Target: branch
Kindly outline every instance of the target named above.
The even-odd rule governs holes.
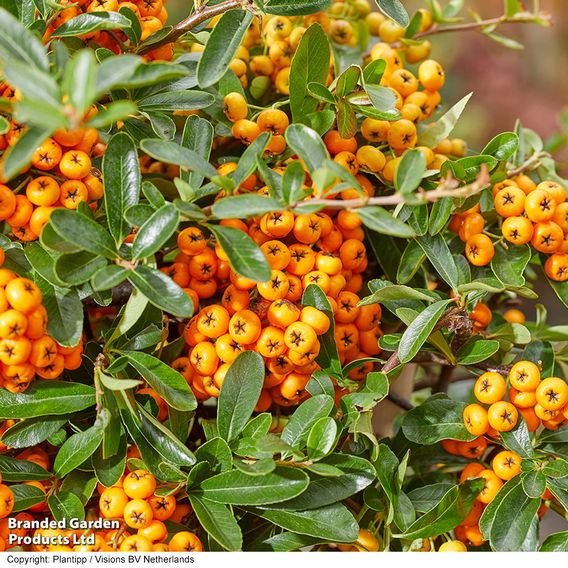
[[[551,15],[546,12],[535,13],[525,12],[521,12],[512,17],[502,16],[483,20],[446,25],[435,25],[421,33],[416,34],[412,39],[420,39],[432,35],[444,33],[466,31],[476,31],[485,28],[495,28],[501,25],[511,23],[528,23],[545,22],[549,23],[551,19]]]
[[[518,167],[507,171],[508,177],[513,177],[517,175],[522,173],[527,170],[532,170],[538,168],[541,164],[541,159],[551,155],[547,152],[536,152],[528,158],[525,162]]]
[[[410,401],[403,397],[393,392],[388,392],[387,399],[404,410],[411,410],[415,408],[415,407]]]
[[[490,177],[486,165],[482,164],[479,174],[475,181],[469,184],[459,187],[460,182],[449,175],[435,190],[425,191],[421,189],[413,196],[421,204],[430,202],[434,202],[446,197],[459,198],[466,198],[479,193],[489,186],[490,182]],[[364,197],[353,199],[343,200],[335,199],[313,199],[309,201],[309,205],[321,205],[328,209],[356,209],[361,207],[377,205],[383,206],[388,205],[396,205],[406,203],[406,197],[400,194],[393,194],[395,195],[372,197]],[[299,201],[294,207],[300,205]]]
[[[214,17],[232,9],[245,8],[250,8],[251,5],[249,0],[226,0],[218,4],[205,7],[201,6],[197,7],[194,13],[174,26],[171,31],[157,42],[142,46],[136,53],[143,55],[164,45],[171,43],[175,41],[193,28]]]

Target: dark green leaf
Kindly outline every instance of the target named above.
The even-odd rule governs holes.
[[[499,350],[500,345],[497,340],[485,340],[477,336],[474,336],[458,350],[457,357],[460,364],[466,366],[475,364],[484,361],[489,358]]]
[[[546,478],[543,472],[539,471],[530,471],[522,474],[521,475],[523,491],[529,498],[540,499],[546,490]]]
[[[403,194],[408,194],[414,192],[419,186],[426,170],[426,162],[423,153],[419,150],[413,149],[404,153],[396,172],[394,183],[396,190]]]
[[[304,163],[310,173],[322,166],[323,162],[329,158],[327,150],[321,138],[316,131],[302,124],[291,124],[287,129],[285,133],[286,140],[291,149],[295,152]]]
[[[55,520],[68,522],[71,519],[76,519],[82,522],[85,518],[85,511],[82,503],[78,496],[73,493],[59,491],[50,495],[47,500],[49,508]]]
[[[220,436],[229,442],[235,439],[246,425],[254,410],[261,392],[264,380],[264,363],[259,354],[253,351],[245,351],[238,356],[229,369],[223,383],[218,400],[217,426]]]
[[[334,407],[334,403],[333,398],[324,394],[320,394],[312,397],[303,402],[296,410],[282,432],[281,439],[295,449],[302,449],[306,443],[308,435],[313,425],[321,418],[328,416]]]
[[[44,441],[63,427],[67,423],[67,418],[49,417],[42,416],[37,418],[31,418],[18,422],[3,433],[1,438],[3,443],[13,448],[24,448],[37,445]]]
[[[300,495],[308,487],[309,479],[305,473],[295,468],[277,467],[273,472],[264,476],[251,476],[237,470],[228,471],[207,479],[200,484],[203,492],[203,497],[218,503],[238,505],[267,505],[282,502]]]
[[[51,37],[72,37],[87,34],[94,31],[126,29],[131,26],[130,20],[125,16],[117,12],[89,12],[81,14],[67,21],[56,29],[51,35]]]
[[[468,432],[463,422],[463,411],[466,405],[465,403],[454,401],[443,395],[436,395],[427,400],[422,404],[411,410],[403,417],[402,428],[404,434],[409,440],[422,445],[430,445],[444,439],[453,439],[463,441],[470,441],[476,437]]]
[[[10,488],[14,496],[14,502],[12,512],[13,513],[26,510],[34,505],[44,502],[46,499],[46,493],[39,488],[31,485],[22,484],[20,485],[12,485]]]
[[[187,120],[185,124],[182,136],[182,146],[195,152],[205,160],[209,159],[212,146],[214,131],[212,124],[207,120],[196,115],[191,115]],[[195,189],[201,187],[204,177],[197,172],[181,170],[180,174],[180,178],[189,184],[189,186]],[[180,193],[180,197],[185,198]]]
[[[321,418],[314,423],[309,432],[306,443],[308,457],[311,461],[315,462],[320,460],[329,454],[333,450],[336,441],[338,428],[334,419],[328,416]]]
[[[127,357],[129,362],[154,390],[160,396],[171,406],[177,410],[186,411],[190,411],[196,409],[196,401],[192,391],[181,374],[157,358],[147,353],[131,351],[125,351],[123,354]]]
[[[54,380],[36,380],[24,393],[12,393],[3,389],[0,390],[0,418],[7,419],[18,419],[57,415],[65,415],[85,409],[95,405],[95,393],[93,387],[81,384]]]
[[[213,95],[205,92],[193,90],[182,90],[180,91],[168,91],[149,96],[140,100],[136,101],[140,109],[146,111],[162,111],[164,112],[200,110],[209,106],[215,101]]]
[[[263,6],[264,11],[269,14],[284,15],[288,15],[292,16],[299,15],[304,15],[316,13],[329,6],[331,0],[268,0]]]
[[[458,271],[453,257],[444,238],[439,234],[434,236],[422,237],[417,238],[417,241],[440,276],[455,290],[458,285]]]
[[[128,278],[131,283],[135,287],[155,306],[167,312],[180,317],[190,317],[193,315],[194,307],[190,298],[171,278],[160,271],[143,265],[138,265],[134,271],[129,271]]]
[[[504,132],[494,137],[481,152],[481,154],[494,156],[497,160],[502,161],[508,160],[517,150],[519,143],[519,137],[513,132]]]
[[[239,551],[242,547],[242,535],[241,530],[233,514],[228,506],[211,501],[193,493],[189,493],[189,499],[194,512],[200,524],[207,532],[212,537],[225,549],[229,551]]]
[[[37,480],[42,480],[50,478],[53,475],[40,466],[33,462],[0,455],[0,470],[4,482],[13,482]]]
[[[86,282],[101,268],[107,266],[107,260],[90,252],[80,252],[78,253],[62,255],[55,261],[54,270],[60,280],[64,282],[67,286],[76,286]]]
[[[132,249],[132,255],[133,259],[146,258],[157,252],[168,240],[174,233],[178,226],[180,216],[178,211],[171,203],[166,203],[156,211],[140,228],[133,242]]]
[[[252,20],[252,15],[246,10],[230,10],[225,12],[213,28],[197,66],[197,79],[200,87],[204,88],[212,86],[220,80],[227,70]]]

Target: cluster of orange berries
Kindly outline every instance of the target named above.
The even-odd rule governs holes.
[[[118,12],[123,8],[127,8],[133,12],[140,22],[141,31],[140,40],[144,41],[151,35],[161,30],[164,26],[168,18],[168,13],[165,6],[166,0],[134,0],[130,1],[114,0],[61,0],[60,5],[65,6],[50,23],[43,36],[44,42],[48,41],[55,30],[67,22],[83,13],[110,12]],[[93,42],[118,54],[122,52],[121,42],[128,42],[128,37],[121,29],[107,31],[95,31],[80,36],[82,40]],[[147,53],[145,57],[150,60],[171,60],[173,53],[172,44],[166,44]]]
[[[565,188],[557,182],[548,180],[543,181],[537,185],[529,176],[522,174],[512,179],[508,179],[493,186],[493,195],[495,210],[502,220],[501,231],[504,239],[514,245],[530,244],[538,252],[551,255],[547,258],[544,266],[547,276],[553,280],[563,282],[568,280],[568,205]],[[489,236],[483,233],[486,221],[477,206],[469,210],[453,217],[450,223],[450,229],[459,235],[466,244],[465,253],[470,263],[476,266],[484,266],[490,263],[494,255],[494,245]]]
[[[179,253],[172,265],[163,268],[191,297],[200,310],[185,327],[184,336],[189,348],[188,354],[178,358],[172,364],[186,379],[199,400],[217,396],[229,366],[243,350],[253,349],[264,357],[266,365],[265,384],[257,406],[257,411],[264,411],[274,402],[283,406],[295,404],[306,396],[305,387],[313,371],[319,368],[315,360],[320,352],[319,337],[328,331],[331,322],[325,313],[313,307],[301,305],[303,290],[310,284],[317,284],[326,295],[333,310],[335,340],[342,363],[375,356],[380,352],[379,346],[381,310],[379,304],[359,307],[359,291],[363,282],[362,273],[367,267],[364,233],[357,216],[342,210],[334,217],[325,213],[296,215],[290,211],[278,211],[250,219],[248,223],[238,220],[225,220],[221,223],[243,231],[259,244],[272,270],[270,281],[259,283],[239,275],[231,269],[225,251],[218,245],[210,248],[203,232],[198,227],[189,227],[181,231],[178,237]],[[373,367],[371,362],[351,371],[350,379],[361,380]]]
[[[188,503],[179,503],[173,494],[163,496],[156,494],[157,482],[153,475],[145,470],[136,470],[124,474],[116,484],[108,488],[98,484],[99,501],[98,507],[87,509],[87,521],[108,520],[102,526],[108,526],[111,519],[117,528],[103,529],[89,529],[32,528],[35,514],[46,513],[48,509],[46,500],[31,506],[14,516],[19,523],[17,528],[10,528],[9,521],[14,505],[14,495],[10,487],[0,484],[0,551],[17,546],[27,550],[46,552],[66,551],[89,552],[151,552],[178,552],[201,551],[203,546],[197,535],[188,531],[169,532],[164,521],[184,524],[192,518],[192,509]],[[22,451],[16,458],[33,462],[48,470],[51,464],[47,454],[40,446]],[[34,481],[23,482],[40,489],[46,494],[52,483],[51,479],[44,482]],[[24,538],[29,536],[29,545]]]
[[[41,292],[34,282],[26,278],[19,277],[14,273],[4,268],[0,268],[0,360],[1,366],[0,385],[7,390],[14,393],[26,391],[36,375],[44,379],[55,379],[66,369],[76,369],[82,364],[82,344],[72,348],[63,347],[47,334],[47,312],[43,305]],[[4,261],[4,251],[0,252],[0,261]]]
[[[14,236],[22,241],[28,242],[38,239],[52,212],[58,207],[77,209],[80,203],[85,202],[96,208],[96,203],[103,195],[104,191],[101,172],[92,165],[91,157],[103,155],[106,145],[99,141],[99,134],[96,128],[80,128],[73,131],[61,129],[56,132],[35,150],[29,167],[24,172],[28,177],[14,190],[5,185],[0,185],[0,221],[5,221],[10,227]],[[25,125],[11,120],[8,132],[0,138],[0,148],[3,152],[15,144],[27,129]],[[18,99],[19,93],[4,85],[4,96],[9,95],[14,99]],[[85,119],[98,111],[94,107]]]
[[[504,377],[496,372],[487,372],[480,376],[474,385],[474,393],[480,404],[472,404],[467,406],[464,412],[464,422],[469,432],[477,436],[489,435],[493,437],[498,436],[498,432],[509,431],[516,426],[520,413],[523,417],[530,432],[534,431],[542,424],[546,429],[555,430],[568,422],[568,385],[562,378],[552,377],[541,379],[539,366],[530,361],[519,361],[512,367],[508,377],[509,383],[508,397],[510,402],[503,400],[507,392],[507,383]],[[490,405],[488,411],[481,404]]]

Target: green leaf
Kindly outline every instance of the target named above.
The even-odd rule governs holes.
[[[189,499],[194,512],[200,524],[207,532],[212,537],[226,550],[231,551],[239,551],[242,547],[242,531],[229,507],[203,498],[194,493],[189,493]]]
[[[124,218],[125,211],[138,202],[141,180],[141,176],[137,150],[134,142],[128,134],[119,132],[110,139],[103,160],[102,167],[105,183],[105,191],[104,195],[107,220],[107,224],[116,244],[119,245],[130,232],[130,228]]]
[[[402,429],[405,435],[409,440],[422,445],[430,445],[445,439],[451,439],[463,441],[472,441],[475,437],[468,432],[463,422],[463,412],[467,404],[452,400],[444,395],[435,395],[405,414],[402,421]]]
[[[313,425],[321,418],[328,416],[334,407],[334,402],[333,398],[324,394],[320,394],[312,397],[306,400],[297,408],[282,432],[281,439],[295,449],[302,449],[306,443],[308,435]]]
[[[203,493],[203,497],[218,503],[238,505],[242,506],[251,505],[269,505],[291,499],[301,494],[308,487],[309,479],[305,473],[298,469],[286,467],[277,467],[273,472],[263,476],[251,476],[237,470],[228,471],[217,475],[203,481],[200,486]]]
[[[34,505],[44,502],[46,499],[46,493],[39,488],[31,485],[22,484],[20,485],[12,485],[10,488],[14,496],[14,502],[12,512],[13,513],[26,510]]]
[[[49,223],[55,231],[61,238],[81,246],[84,250],[113,259],[118,257],[116,249],[115,243],[107,230],[94,220],[79,212],[67,209],[59,208],[51,213]]]
[[[188,169],[210,179],[216,177],[218,174],[217,170],[205,159],[198,153],[188,148],[185,148],[174,142],[149,138],[151,139],[145,139],[140,142],[141,149],[156,160],[177,165],[183,168]]]
[[[9,181],[20,173],[22,169],[28,166],[36,149],[49,137],[53,130],[37,126],[31,126],[19,139],[15,145],[9,148],[3,156],[3,166],[2,171],[4,180]],[[0,42],[0,54],[3,45]]]
[[[252,439],[260,438],[268,434],[272,421],[272,416],[268,413],[262,413],[249,420],[241,433],[241,438],[254,438]]]
[[[387,16],[403,27],[408,26],[409,22],[409,16],[400,0],[375,0],[376,3],[380,10]]]
[[[560,532],[549,535],[546,539],[542,544],[540,548],[540,552],[564,552],[568,551],[568,531],[563,531],[565,532]]]
[[[500,347],[499,341],[495,340],[484,340],[478,336],[474,336],[458,350],[457,355],[459,364],[465,366],[473,365],[486,360],[496,353]]]
[[[120,284],[126,280],[128,271],[126,268],[116,265],[106,265],[94,274],[91,280],[91,285],[94,291],[102,291],[109,290]]]
[[[309,284],[302,294],[302,306],[312,306],[325,313],[330,321],[330,328],[326,333],[319,337],[321,347],[320,352],[316,358],[316,361],[324,371],[341,377],[341,366],[334,336],[334,318],[332,309],[328,299],[322,289],[315,284]]]
[[[42,301],[48,315],[48,324],[47,329],[50,336],[57,341],[60,345],[70,347],[76,346],[80,341],[83,330],[83,320],[84,316],[82,303],[76,290],[71,288],[71,290],[55,287],[41,277],[37,276],[35,281],[42,293]]]
[[[93,425],[85,431],[77,433],[67,439],[58,452],[53,465],[54,472],[60,479],[75,469],[91,456],[102,442],[103,433],[111,415],[107,409],[102,409],[99,413]]]
[[[545,476],[556,478],[562,478],[568,476],[568,461],[564,459],[557,459],[546,463],[545,464],[542,470]]]
[[[320,508],[306,511],[289,511],[273,509],[253,510],[254,514],[259,516],[282,528],[301,534],[341,543],[341,542],[352,543],[357,539],[359,527],[350,511],[343,505],[339,503]]]
[[[506,482],[505,484],[485,509],[479,521],[479,526],[485,539],[489,540],[492,549],[501,552],[512,552],[526,549],[524,545],[541,502],[540,499],[529,498],[523,490],[521,476],[519,475]]]
[[[207,162],[211,153],[214,131],[212,124],[207,120],[196,115],[191,115],[187,120],[184,127],[182,135],[182,146],[195,152]],[[191,188],[200,188],[205,177],[194,171],[189,171],[182,170],[180,173],[180,179],[188,183]],[[180,193],[180,197],[185,198]]]
[[[225,197],[215,202],[212,207],[212,212],[213,216],[219,219],[236,218],[246,218],[252,216],[262,215],[269,212],[282,210],[285,207],[277,200],[272,198],[254,194],[244,194],[242,195]]]
[[[426,258],[426,254],[415,240],[408,241],[408,243],[401,257],[396,274],[396,281],[401,284],[405,284],[411,280],[421,267]]]
[[[81,14],[69,20],[57,28],[51,35],[52,38],[71,37],[83,35],[96,31],[107,30],[117,30],[130,28],[131,24],[130,20],[125,16],[117,12],[89,12]]]
[[[83,49],[76,52],[66,65],[64,79],[64,93],[73,107],[81,116],[86,112],[96,99],[96,74],[97,74],[95,57],[92,50],[88,49]]]
[[[137,259],[150,257],[158,251],[169,239],[174,233],[178,227],[180,216],[178,211],[173,204],[167,203],[153,213],[153,214],[140,228],[133,242],[132,249],[132,258]]]
[[[319,101],[334,105],[336,104],[337,100],[336,98],[327,87],[320,83],[316,82],[309,82],[307,88],[308,93],[313,97]]]
[[[546,490],[546,478],[543,472],[539,471],[530,471],[521,474],[523,491],[529,498],[540,499]]]
[[[252,14],[244,10],[230,10],[225,12],[213,28],[197,66],[197,80],[201,88],[209,87],[218,82],[227,70],[252,20]]]
[[[215,236],[216,240],[228,257],[231,268],[237,273],[256,282],[267,282],[271,277],[271,270],[264,254],[256,243],[244,232],[234,228],[220,225],[209,225],[209,228]]]
[[[455,484],[448,482],[440,482],[430,485],[420,486],[408,493],[408,496],[416,511],[419,512],[424,513],[436,507],[441,500]]]
[[[400,117],[398,110],[395,107],[397,99],[395,93],[389,88],[379,85],[365,85],[365,89],[370,101],[375,109],[384,115],[385,119],[389,119],[394,120]]]
[[[283,532],[267,538],[260,543],[256,542],[254,544],[254,551],[286,552],[300,550],[306,547],[326,542],[324,539],[302,535],[291,532]]]
[[[129,54],[112,57],[101,62],[97,69],[96,97],[100,97],[118,85],[122,83],[131,77],[142,62],[142,58],[138,56]]]
[[[495,246],[495,253],[491,263],[492,270],[496,277],[506,286],[519,287],[524,286],[525,282],[524,271],[530,260],[532,255],[529,245],[511,246],[506,250],[500,245]]]
[[[417,520],[402,534],[393,536],[400,538],[412,539],[433,537],[451,530],[461,523],[469,513],[478,494],[484,488],[484,480],[478,479],[472,479],[451,488],[436,505]]]
[[[320,11],[328,7],[330,3],[330,0],[267,0],[267,2],[263,4],[263,8],[266,13],[271,14],[292,16],[312,14]]]
[[[287,143],[290,147],[304,163],[310,173],[322,166],[323,162],[329,158],[327,150],[321,138],[317,132],[310,128],[302,124],[292,124],[286,129],[285,136]]]
[[[25,28],[15,17],[3,8],[0,8],[0,59],[3,63],[6,61],[17,61],[44,71],[48,71],[49,63],[46,48],[42,44],[39,38],[33,33]]]
[[[510,431],[501,433],[501,438],[504,446],[508,449],[515,452],[524,458],[530,458],[535,456],[536,454],[532,444],[530,431],[529,433],[525,420],[520,416],[515,428]]]
[[[431,303],[436,298],[418,290],[407,286],[388,283],[388,285],[377,290],[370,295],[365,297],[359,301],[358,305],[362,306],[380,303],[391,300],[399,300],[408,299],[424,301]]]
[[[502,161],[508,160],[517,150],[519,143],[519,136],[513,132],[504,132],[494,137],[481,152],[482,155],[489,155],[494,156],[497,160]]]
[[[54,380],[36,380],[24,393],[12,393],[3,389],[0,390],[0,419],[22,419],[42,416],[65,415],[94,406],[95,402],[95,393],[93,387],[81,384]]]
[[[264,363],[260,355],[253,351],[245,351],[239,355],[231,365],[226,375],[218,397],[217,424],[219,435],[229,442],[235,439],[246,425],[254,410],[261,392],[264,380]]]
[[[231,449],[225,440],[219,437],[215,437],[207,441],[196,450],[195,456],[198,461],[204,461],[208,462],[213,472],[218,473],[232,469],[233,465],[233,459]]]
[[[437,272],[443,279],[447,283],[455,290],[458,285],[458,271],[454,259],[444,238],[439,234],[434,236],[420,237],[416,239],[418,243],[424,251]]]
[[[306,510],[317,509],[344,500],[361,491],[371,484],[375,478],[375,470],[372,464],[361,457],[337,453],[328,456],[317,465],[328,465],[338,469],[341,473],[336,476],[320,476],[310,475],[310,483],[307,489],[299,496],[283,503],[275,508],[289,510]]]
[[[137,113],[137,107],[135,103],[129,101],[119,100],[108,105],[104,110],[100,110],[94,117],[89,120],[88,127],[100,129],[110,126],[120,120],[126,120],[131,115]]]
[[[176,409],[182,411],[188,411],[195,410],[197,404],[192,391],[181,374],[157,358],[147,353],[131,351],[126,351],[122,354],[126,356],[129,362],[148,383],[153,390],[160,396],[171,406]]]
[[[281,190],[283,199],[286,203],[291,204],[301,200],[305,195],[304,185],[305,179],[305,174],[302,165],[299,161],[294,161],[287,166],[281,181]]]
[[[97,484],[97,480],[93,473],[94,472],[86,472],[79,470],[75,470],[65,477],[59,491],[72,493],[78,497],[84,506],[89,501],[93,494]]]
[[[149,111],[160,111],[164,112],[200,110],[209,106],[216,101],[212,95],[205,92],[193,90],[182,90],[178,91],[168,91],[152,95],[136,101],[140,110]]]
[[[389,389],[389,383],[387,375],[381,372],[370,372],[365,379],[365,386],[358,391],[353,392],[343,396],[340,403],[347,408],[350,412],[354,411],[358,413],[370,410],[387,396]]]
[[[333,418],[328,416],[321,418],[314,423],[309,432],[306,444],[308,457],[311,461],[315,462],[320,460],[329,454],[333,449],[335,445],[338,431],[337,424]]]
[[[59,280],[65,283],[68,287],[73,286],[77,286],[86,282],[101,268],[107,266],[107,261],[102,257],[92,253],[83,251],[77,253],[61,255],[55,262],[54,269]]]
[[[453,107],[437,121],[431,125],[420,134],[418,138],[418,145],[423,145],[431,147],[435,147],[450,134],[462,113],[467,103],[473,94],[470,93],[453,106]]]
[[[18,422],[3,433],[1,438],[3,443],[13,448],[24,448],[34,446],[39,444],[61,429],[67,422],[67,418],[51,417],[42,416],[37,418],[31,418]]]
[[[160,271],[144,265],[138,265],[134,271],[129,271],[128,279],[132,284],[136,288],[155,306],[167,312],[180,317],[190,317],[193,315],[194,307],[191,299],[171,278]]]
[[[453,207],[453,200],[450,198],[443,198],[435,202],[432,207],[430,215],[429,232],[433,237],[444,229],[451,215]]]
[[[419,187],[426,170],[426,162],[424,156],[420,150],[413,149],[404,153],[397,169],[394,181],[395,188],[402,194],[409,194],[413,192]]]
[[[401,363],[409,363],[428,339],[449,303],[454,300],[449,299],[436,302],[423,310],[412,322],[404,332],[399,345],[398,352],[398,356]]]
[[[77,495],[73,493],[59,491],[50,495],[47,500],[49,508],[53,516],[56,521],[68,521],[71,519],[76,519],[82,522],[85,518],[85,512],[83,504]]]
[[[50,478],[53,475],[40,466],[33,462],[0,455],[0,469],[2,476],[4,482],[13,482],[37,480],[42,480]]]
[[[339,99],[337,105],[337,127],[341,137],[347,139],[355,135],[357,131],[357,119],[355,111],[352,108],[344,99]]]
[[[414,230],[406,224],[395,217],[385,209],[379,206],[368,206],[357,209],[357,213],[366,227],[376,232],[392,236],[404,238],[410,238],[415,236]]]

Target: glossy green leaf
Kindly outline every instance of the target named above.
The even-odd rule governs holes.
[[[50,478],[52,474],[39,465],[30,461],[18,459],[3,455],[0,455],[0,470],[2,473],[3,482],[20,482],[35,480],[44,480]]]
[[[419,186],[426,170],[426,162],[423,153],[419,150],[413,149],[404,153],[397,169],[394,181],[395,188],[402,194],[408,194],[414,192]]]
[[[468,432],[463,422],[463,411],[466,405],[465,403],[454,401],[443,395],[435,395],[420,405],[406,413],[403,418],[402,427],[404,434],[409,440],[422,445],[430,445],[444,439],[451,439],[463,441],[470,441],[476,437]]]
[[[128,279],[132,284],[136,288],[155,306],[167,312],[180,317],[190,317],[193,315],[194,307],[191,299],[171,278],[160,271],[144,265],[138,265],[134,271],[129,271],[128,275]]]
[[[76,519],[82,522],[85,518],[85,510],[83,504],[77,495],[73,493],[61,491],[59,491],[50,495],[47,500],[48,506],[55,520],[67,522],[71,519]]]
[[[458,271],[453,257],[444,238],[440,235],[417,238],[417,241],[426,254],[428,259],[432,264],[437,272],[452,289],[456,289],[458,285]]]
[[[44,491],[37,487],[30,485],[22,484],[20,485],[12,485],[10,488],[13,494],[14,498],[12,513],[26,510],[34,505],[44,502],[46,499]]]
[[[167,91],[149,96],[136,101],[139,109],[146,111],[158,111],[167,112],[200,110],[209,106],[215,101],[213,95],[205,92],[193,90],[182,90],[178,91]]]
[[[63,427],[67,422],[67,418],[51,417],[42,416],[37,418],[31,418],[18,422],[3,433],[1,439],[4,444],[13,448],[24,448],[37,445],[44,441]]]
[[[469,513],[478,494],[484,488],[484,480],[480,479],[473,479],[452,487],[435,506],[418,519],[403,533],[395,536],[408,539],[427,538],[433,537],[453,529],[463,521]]]
[[[291,499],[301,494],[308,487],[309,479],[304,472],[298,469],[285,467],[278,467],[271,473],[264,476],[251,476],[237,470],[228,471],[212,477],[202,482],[200,486],[203,493],[203,497],[218,503],[238,505],[251,505],[255,506],[273,504]]]
[[[321,418],[328,416],[331,412],[334,406],[334,401],[329,395],[321,394],[312,397],[303,402],[293,413],[281,434],[281,439],[295,449],[302,449],[306,443],[308,435],[313,425]]]
[[[187,120],[183,130],[181,143],[183,147],[187,148],[195,152],[207,162],[211,153],[214,131],[212,124],[207,120],[196,115],[191,115]],[[180,175],[180,179],[188,183],[193,188],[200,188],[203,182],[204,176],[194,171],[181,170]],[[185,198],[180,193],[180,197]]]
[[[291,124],[287,129],[285,133],[285,138],[289,146],[299,157],[304,163],[310,173],[319,168],[329,157],[327,150],[321,138],[316,131],[302,124]]]
[[[189,493],[189,499],[194,512],[200,524],[215,541],[219,543],[225,550],[232,551],[239,551],[242,547],[242,532],[231,510],[228,506],[211,501],[200,496],[194,493]]]
[[[146,258],[156,253],[169,239],[174,233],[178,227],[180,215],[177,209],[171,204],[167,203],[155,211],[153,215],[141,226],[133,242],[132,249],[132,255],[133,259]]]
[[[244,10],[229,10],[224,13],[213,28],[197,66],[197,79],[200,87],[204,88],[212,86],[220,80],[227,70],[252,20],[252,14]]]
[[[525,543],[540,504],[542,500],[528,497],[523,490],[521,476],[515,476],[505,484],[484,511],[478,523],[484,537],[489,540],[492,550],[503,552],[511,552],[521,550],[526,550]],[[534,546],[539,546],[535,541]]]
[[[110,413],[107,409],[102,409],[99,413],[93,425],[85,431],[74,434],[66,440],[58,452],[53,465],[54,472],[60,479],[75,469],[91,456],[101,443],[103,432],[108,422]]]
[[[409,23],[409,17],[407,12],[400,0],[375,0],[376,3],[380,10],[387,16],[392,19],[402,27],[406,27]]]
[[[87,34],[95,31],[110,30],[117,30],[129,28],[131,24],[130,20],[125,16],[117,12],[86,12],[68,20],[56,29],[50,36],[54,38],[59,37],[72,37]]]
[[[494,137],[481,152],[481,154],[494,156],[497,160],[502,161],[508,160],[517,150],[519,143],[519,136],[513,132],[504,132]]]
[[[12,393],[4,389],[0,390],[0,418],[7,419],[19,419],[43,416],[64,415],[86,409],[95,405],[95,393],[93,387],[84,384],[52,380],[36,380],[24,393]]]
[[[336,441],[338,428],[334,419],[328,416],[320,418],[314,423],[309,432],[306,443],[308,458],[315,462],[320,460],[329,454],[333,450]]]
[[[485,340],[477,336],[474,336],[464,344],[457,352],[457,357],[460,364],[466,366],[475,364],[486,360],[496,353],[500,347],[498,340]]]
[[[450,299],[436,302],[423,310],[412,322],[407,328],[403,334],[398,349],[398,356],[401,363],[406,363],[412,360],[430,336],[449,303],[454,301]]]
[[[169,405],[178,410],[185,411],[190,411],[195,409],[197,404],[193,393],[182,375],[177,371],[157,358],[147,353],[131,351],[125,351],[123,354],[127,357],[128,361],[147,382],[154,391],[166,401]]]

